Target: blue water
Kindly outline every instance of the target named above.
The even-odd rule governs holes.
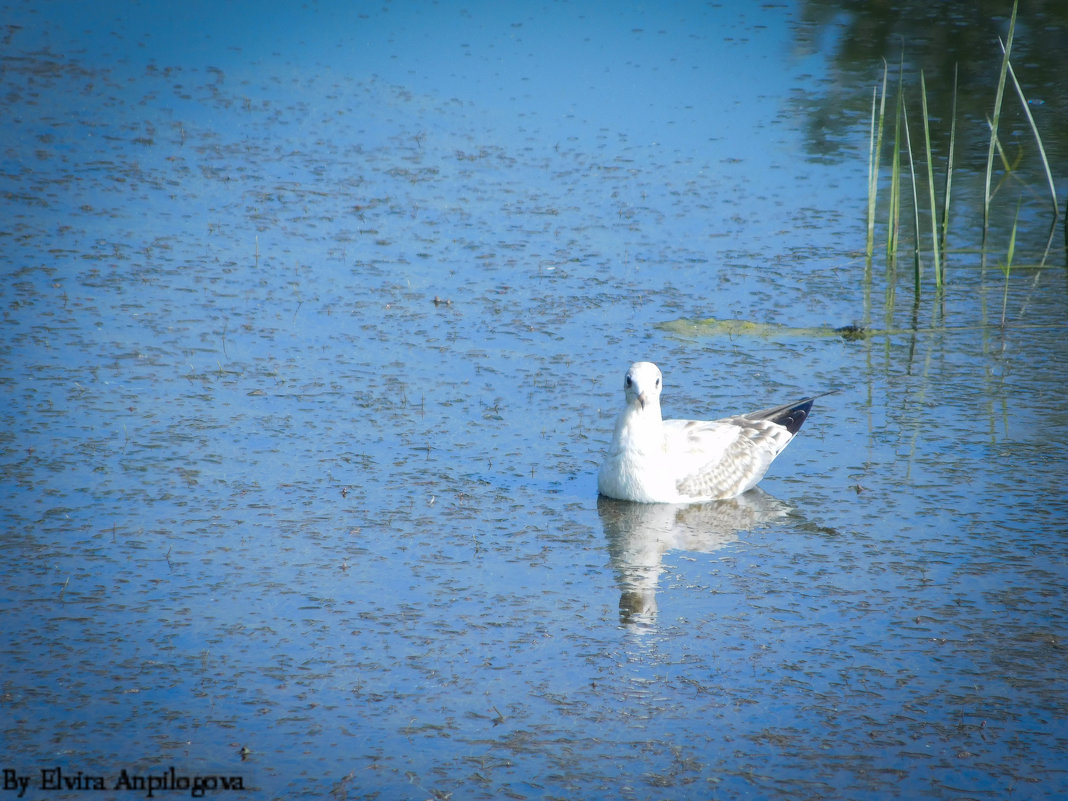
[[[1060,798],[1068,788],[1064,647],[1068,540],[1063,271],[1059,238],[1045,267],[1035,267],[1045,242],[1040,199],[1025,207],[1018,269],[1008,276],[969,253],[951,255],[946,294],[913,302],[907,258],[892,277],[878,260],[865,287],[866,102],[882,62],[867,67],[849,132],[813,142],[824,94],[844,87],[825,59],[844,29],[832,22],[815,38],[803,6],[556,6],[320,4],[265,13],[261,4],[95,7],[60,3],[13,6],[4,37],[2,82],[9,121],[0,131],[2,522],[0,767],[33,779],[27,798],[60,797],[38,787],[42,767],[115,779],[121,773],[241,776],[252,798]],[[832,389],[754,495],[713,507],[633,509],[597,502],[594,474],[619,404],[622,371],[639,357],[661,364],[668,415],[714,417]],[[786,333],[731,337],[659,323],[711,317],[787,326]],[[876,331],[863,342],[823,334],[852,322]]]

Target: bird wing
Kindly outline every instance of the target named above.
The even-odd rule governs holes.
[[[693,421],[671,420],[664,422],[666,448],[674,474],[676,488],[682,497],[698,499],[734,497],[752,487],[763,477],[771,463],[794,436],[789,429],[775,420],[789,407],[766,410],[775,414],[766,417],[764,412],[712,421]]]
[[[808,398],[759,411],[752,412],[738,416],[747,420],[767,420],[782,426],[788,430],[791,435],[795,435],[806,420],[816,399],[831,394],[837,390],[831,390]]]

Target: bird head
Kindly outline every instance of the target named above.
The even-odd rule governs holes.
[[[649,405],[659,406],[659,399],[662,387],[662,374],[658,367],[650,362],[636,362],[630,366],[625,376],[624,387],[628,405],[636,405],[643,410]]]

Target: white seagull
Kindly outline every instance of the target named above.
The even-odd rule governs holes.
[[[817,395],[777,407],[713,421],[663,420],[660,403],[662,375],[658,367],[651,362],[636,362],[628,369],[624,382],[626,405],[619,416],[608,452],[598,474],[598,491],[609,498],[646,503],[696,503],[735,497],[754,487],[805,422]]]

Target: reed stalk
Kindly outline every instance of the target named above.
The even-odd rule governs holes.
[[[924,72],[921,70],[920,76],[921,88],[922,111],[927,167],[927,179],[929,198],[932,241],[932,257],[936,287],[941,290],[943,283],[942,269],[939,249],[938,218],[933,169],[933,155],[931,145],[928,106]]]
[[[1012,227],[1009,241],[1005,264],[1003,268],[1005,279],[1003,294],[1003,300],[1001,320],[1001,326],[1004,327],[1006,323],[1006,314],[1009,285],[1009,281],[1014,255],[1015,244],[1020,204],[1018,202],[1016,213]]]
[[[904,101],[903,90],[903,68],[904,58],[902,53],[898,84],[895,117],[894,136],[891,165],[890,195],[888,221],[887,251],[888,259],[896,260],[898,244],[900,215],[901,126],[902,110]]]
[[[876,178],[877,174],[875,151],[875,142],[877,87],[873,87],[873,93],[870,123],[869,142],[868,181],[867,230],[866,249],[866,255],[869,261],[873,254],[875,206],[875,190],[877,182]]]
[[[903,97],[902,104],[906,146],[909,163],[913,203],[914,221],[914,289],[916,296],[920,292],[922,268],[920,252],[920,231],[918,198],[916,177],[910,133],[907,115],[907,107]]]
[[[952,99],[949,142],[944,190],[943,208],[940,243],[943,256],[944,258],[946,253],[949,222],[951,189],[954,165],[956,116],[958,84],[958,65],[955,63],[954,74],[954,83]]]
[[[985,252],[989,225],[989,214],[991,195],[990,189],[995,149],[999,147],[997,135],[1013,38],[1018,7],[1018,0],[1014,0],[1006,41],[1003,47],[1004,51],[995,100],[992,118],[990,122],[991,132],[985,176],[984,207],[982,238],[982,247]]]
[[[884,66],[881,97],[877,87],[873,87],[873,94],[869,149],[868,182],[868,209],[866,255],[871,259],[874,249],[874,238],[875,216],[880,166],[880,162],[885,116],[886,90],[888,66],[884,59]],[[876,101],[879,95],[879,104],[878,117],[876,117]]]
[[[1044,265],[1051,246],[1056,225],[1059,215],[1059,205],[1055,185],[1043,142],[1026,97],[1012,67],[1011,62],[1007,62],[1008,73],[1014,85],[1035,140],[1047,180],[1047,184],[1050,191],[1053,216],[1049,239],[1041,261],[1040,266]],[[1007,46],[999,39],[1003,54]]]
[[[1051,201],[1054,214],[1059,216],[1059,206],[1053,177],[1042,139],[1030,109],[1029,103],[1015,74],[1010,62],[1006,61],[1008,73],[1012,80],[1026,117],[1034,137],[1043,166],[1051,196]],[[1003,52],[1007,46],[999,39]]]

